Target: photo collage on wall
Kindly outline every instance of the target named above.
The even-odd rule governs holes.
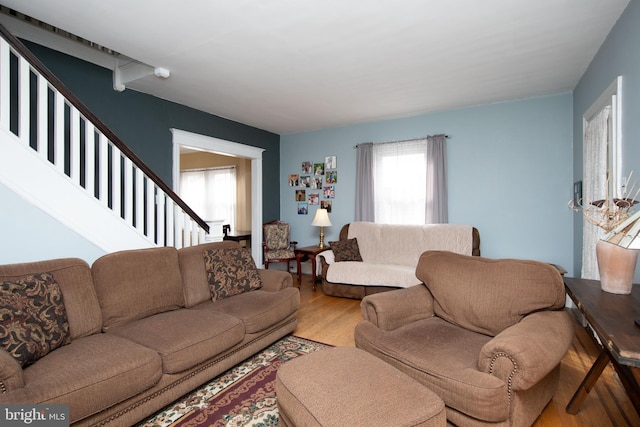
[[[302,162],[300,173],[290,174],[288,179],[290,187],[295,187],[295,198],[298,215],[308,215],[310,206],[318,206],[325,209],[331,213],[335,196],[335,185],[338,181],[337,159],[334,155],[324,157],[324,163],[306,161]]]

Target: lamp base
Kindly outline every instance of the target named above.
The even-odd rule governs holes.
[[[324,227],[322,226],[320,226],[319,242],[317,246],[319,248],[324,248],[326,247],[324,243]]]

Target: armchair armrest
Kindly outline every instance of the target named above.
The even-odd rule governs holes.
[[[293,287],[293,281],[292,276],[289,272],[285,271],[276,270],[258,269],[258,272],[263,283],[262,290],[267,291],[273,292],[281,290],[289,287]]]
[[[434,316],[433,307],[433,299],[430,293],[424,285],[417,285],[410,287],[387,292],[378,293],[366,296],[361,302],[361,311],[364,319],[372,323],[379,328],[383,330],[389,331],[418,320]]]
[[[9,353],[3,350],[0,350],[0,403],[2,400],[2,394],[6,393],[13,390],[24,387],[24,380],[22,367],[20,365]]]
[[[563,311],[546,311],[538,312],[528,315],[518,323],[506,329],[496,336],[483,347],[479,356],[478,369],[503,379],[510,384],[510,390],[526,390],[537,383],[556,367],[566,353],[573,339],[575,329],[573,321],[568,313]]]

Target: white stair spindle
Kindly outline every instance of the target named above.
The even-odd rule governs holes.
[[[19,81],[18,88],[19,110],[19,116],[18,135],[23,144],[28,145],[30,136],[29,128],[30,126],[30,67],[28,62],[23,58],[19,58],[19,75],[18,77]]]

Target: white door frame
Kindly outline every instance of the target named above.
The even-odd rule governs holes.
[[[192,147],[219,154],[251,159],[251,210],[252,214],[251,223],[251,248],[253,258],[258,266],[263,265],[262,258],[261,242],[262,218],[262,155],[264,149],[207,136],[186,131],[172,128],[173,140],[173,189],[179,195],[180,149],[181,145]]]

